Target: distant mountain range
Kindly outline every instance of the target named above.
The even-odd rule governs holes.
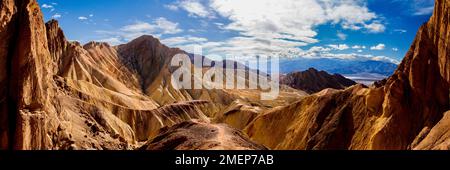
[[[373,73],[388,76],[392,75],[395,70],[398,66],[393,63],[384,61],[364,60],[366,61],[358,60],[330,59],[328,58],[312,59],[299,57],[294,59],[284,59],[280,60],[280,72],[284,74],[288,74],[288,73],[307,70],[312,67],[318,70],[323,70],[330,73],[335,74],[340,74],[344,75],[366,73]]]

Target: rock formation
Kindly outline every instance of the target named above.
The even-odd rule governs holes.
[[[346,78],[341,75],[337,74],[331,75],[324,71],[319,71],[313,68],[307,70],[302,72],[296,72],[290,73],[286,75],[281,77],[280,83],[287,85],[296,89],[302,90],[309,93],[315,93],[327,88],[340,89],[344,89],[357,83]]]
[[[53,20],[45,24],[39,6],[35,0],[5,0],[0,2],[0,32],[0,63],[1,67],[0,76],[0,149],[131,149],[138,148],[140,144],[157,136],[161,128],[168,128],[179,123],[195,119],[207,123],[221,110],[236,100],[257,101],[253,92],[244,93],[239,91],[228,90],[176,90],[171,85],[170,80],[172,69],[169,64],[173,55],[186,52],[160,44],[158,39],[148,36],[143,36],[123,45],[111,46],[106,43],[92,42],[82,45],[77,42],[68,42],[57,21]],[[301,93],[285,94],[278,103],[297,100]],[[272,105],[268,106],[256,101],[252,107],[263,107],[268,110]],[[224,128],[231,132],[228,136],[238,135],[230,128]],[[248,142],[243,136],[237,142]],[[229,144],[229,149],[239,145]]]
[[[398,69],[384,84],[377,87],[366,88],[360,85],[353,86],[345,90],[337,91],[324,91],[306,98],[299,102],[282,108],[276,109],[258,117],[245,130],[251,138],[273,149],[449,149],[448,137],[448,115],[443,113],[449,110],[449,85],[450,81],[449,70],[450,34],[448,29],[449,25],[450,13],[449,9],[450,1],[446,0],[436,0],[434,13],[429,22],[421,27],[410,49]]]
[[[57,115],[48,113],[45,111],[55,109],[49,106],[51,102],[50,97],[55,92],[52,84],[47,83],[52,80],[51,71],[54,66],[50,57],[47,45],[46,30],[40,12],[39,6],[36,2],[24,0],[22,1],[6,0],[1,2],[1,29],[0,34],[3,39],[1,45],[1,53],[2,75],[0,79],[1,83],[1,118],[2,126],[1,130],[2,138],[0,146],[4,148],[15,148],[19,149],[26,148],[45,148],[46,143],[50,143],[51,137],[46,134],[50,131],[56,130],[54,119],[50,118]],[[54,126],[48,129],[47,126]]]
[[[2,45],[1,60],[3,65],[2,78],[1,122],[6,122],[1,124],[1,144],[2,148],[21,149],[132,149],[138,141],[145,141],[157,134],[159,128],[176,124],[192,118],[207,119],[197,106],[205,104],[207,102],[187,102],[161,106],[141,91],[141,81],[139,71],[133,70],[119,56],[118,48],[104,43],[90,43],[84,46],[74,42],[68,42],[56,21],[50,21],[45,25],[38,4],[33,0],[8,0],[2,2],[2,20],[6,19],[2,28],[1,35],[6,38]],[[150,51],[158,51],[156,49],[144,49],[136,52],[137,56],[145,56],[150,60],[155,58]],[[165,47],[163,53],[169,53],[171,49]],[[163,65],[163,63],[151,63],[155,65]],[[154,55],[166,56],[161,54],[157,52]]]

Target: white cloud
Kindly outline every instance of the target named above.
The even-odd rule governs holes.
[[[407,3],[412,6],[413,13],[411,14],[414,15],[431,15],[433,11],[435,3],[435,1],[433,0],[407,0],[411,2]]]
[[[164,7],[170,10],[175,11],[179,10],[178,6],[174,4],[167,4],[169,5],[164,5]]]
[[[110,37],[112,38],[109,38],[97,40],[99,42],[105,42],[111,45],[117,45],[125,43],[119,39],[121,38],[114,37]]]
[[[347,35],[341,32],[339,32],[338,31],[337,36],[340,40],[346,40],[347,39]]]
[[[166,18],[161,17],[154,20],[154,24],[155,24],[157,28],[162,30],[162,34],[174,34],[182,32],[183,30],[178,27],[179,24],[174,22],[172,22],[166,19]]]
[[[309,52],[327,52],[333,50],[330,48],[328,48],[320,46],[313,46],[315,47],[311,47],[309,50]]]
[[[375,46],[373,46],[369,49],[374,50],[384,50],[386,46],[384,45],[386,44],[379,44]]]
[[[376,33],[385,31],[385,27],[378,16],[367,8],[367,4],[360,0],[339,0],[335,1],[323,0],[280,0],[276,1],[270,0],[210,0],[208,4],[203,5],[209,13],[208,7],[216,14],[229,20],[229,24],[220,25],[216,25],[220,28],[227,31],[233,31],[238,32],[240,36],[231,38],[227,40],[224,46],[214,47],[208,51],[215,52],[230,50],[229,51],[246,53],[255,52],[261,53],[267,55],[277,54],[282,55],[292,55],[289,53],[295,53],[299,47],[319,42],[316,38],[318,34],[316,27],[320,25],[329,24],[339,25],[344,29],[357,29],[365,32]],[[338,32],[337,36],[342,40],[347,39],[346,35]],[[231,43],[236,41],[238,45]],[[196,2],[205,2],[197,0]]]
[[[397,52],[398,51],[400,50],[397,48],[392,48],[392,50]]]
[[[402,10],[408,12],[409,15],[417,16],[422,15],[431,15],[433,11],[434,5],[435,0],[391,0],[394,2],[399,4],[397,5],[402,5],[401,8],[405,8],[405,10]]]
[[[88,18],[84,16],[80,16],[79,18],[78,16],[78,19],[84,21],[82,20],[87,20]]]
[[[435,6],[431,6],[429,7],[425,7],[416,9],[416,10],[413,15],[428,15],[432,14],[434,7]]]
[[[404,29],[394,29],[394,32],[402,33],[406,33],[408,31]]]
[[[43,4],[41,7],[47,9],[51,9],[55,7],[52,5],[47,4]]]
[[[89,17],[94,17],[94,14],[89,14]]]
[[[361,26],[359,25],[363,25],[367,24],[367,22],[377,18],[376,14],[372,12],[369,11],[367,7],[363,6],[363,4],[360,4],[360,1],[344,1],[340,0],[342,1],[336,1],[332,3],[329,3],[329,8],[324,10],[331,10],[329,11],[328,12],[329,18],[335,23],[337,23],[342,22],[344,26],[348,26],[351,28],[356,28]],[[325,3],[327,2],[326,0]]]
[[[62,17],[62,15],[58,13],[57,13],[53,15],[52,18],[53,19],[57,19]]]
[[[356,45],[352,46],[352,49],[362,49],[363,47],[359,45]]]
[[[105,39],[110,39],[110,37],[115,37],[115,38],[119,37],[118,39],[122,42],[126,42],[134,39],[140,36],[145,35],[152,35],[156,37],[161,37],[159,36],[168,34],[166,35],[176,34],[184,31],[180,28],[178,23],[167,20],[166,18],[161,17],[155,19],[150,23],[146,22],[138,21],[132,24],[124,26],[118,30],[114,31],[103,31],[105,30],[95,31],[98,33],[105,36],[109,36],[109,37]]]
[[[146,32],[151,33],[158,32],[162,34],[174,34],[182,32],[183,30],[178,27],[178,23],[175,23],[167,20],[166,18],[161,17],[154,20],[153,23],[141,22],[139,21],[133,24],[125,26],[121,29],[121,31],[128,32]]]
[[[207,21],[201,20],[200,22],[200,26],[204,28],[209,26],[209,23]]]
[[[187,12],[188,12],[189,16],[193,17],[208,18],[215,18],[215,15],[213,11],[207,7],[202,4],[200,0],[182,0],[175,2],[176,3],[166,5],[165,7],[171,10],[177,10],[181,8]]]
[[[49,4],[45,4],[45,2],[42,6],[41,4],[41,8],[45,9],[49,9],[51,13],[52,12],[55,11],[55,6],[58,4],[54,3],[51,3],[51,5]]]
[[[361,54],[366,46],[358,46],[361,48],[355,53],[331,53],[335,50],[344,49],[349,49],[348,45],[343,44],[339,45],[330,45],[326,47],[320,46],[313,46],[307,50],[303,50],[299,48],[291,48],[287,51],[280,50],[286,47],[273,46],[270,48],[265,48],[263,41],[259,42],[262,44],[253,44],[253,40],[248,38],[238,37],[226,42],[203,42],[196,43],[205,49],[212,49],[212,51],[207,52],[206,56],[212,52],[212,54],[216,54],[218,52],[225,52],[226,54],[235,55],[237,54],[243,57],[255,55],[254,51],[268,53],[273,52],[271,53],[279,52],[277,56],[284,57],[292,57],[315,58],[329,58],[349,60],[364,60],[362,61],[370,60],[390,62],[395,64],[399,64],[399,61],[386,56],[376,56],[368,54]],[[193,45],[188,43],[189,44],[178,46],[189,52],[193,52]],[[237,46],[230,46],[230,44],[240,44]]]
[[[333,58],[351,60],[367,60],[380,61],[391,62],[389,63],[399,64],[399,61],[396,60],[385,56],[379,56],[360,54],[351,53],[347,54],[337,54],[325,53],[327,54],[322,54],[321,58],[322,57],[329,58]]]
[[[183,37],[173,37],[161,40],[162,43],[171,47],[182,47],[183,45],[190,44],[196,44],[206,42],[208,41],[208,39],[199,37],[185,36]]]
[[[299,49],[294,47],[302,46],[307,45],[303,42],[293,42],[287,43],[283,40],[269,40],[260,38],[250,37],[234,37],[227,40],[218,42],[211,42],[211,41],[194,44],[186,44],[181,47],[177,46],[187,51],[191,52],[194,45],[198,45],[202,47],[206,56],[211,55],[219,55],[223,56],[227,55],[242,56],[269,55],[276,55],[290,57],[291,54]]]
[[[224,31],[237,32],[239,35],[220,42],[202,41],[194,41],[190,44],[187,37],[175,37],[164,41],[175,44],[183,49],[187,49],[195,45],[201,45],[207,55],[212,54],[220,55],[231,54],[243,56],[248,55],[276,55],[290,57],[300,56],[310,53],[323,53],[335,50],[345,50],[351,47],[345,44],[340,44],[323,47],[314,47],[306,51],[300,48],[320,41],[317,38],[317,27],[321,25],[330,24],[339,26],[343,29],[358,30],[365,33],[380,33],[386,30],[382,18],[375,13],[369,10],[367,6],[367,1],[363,0],[338,0],[334,1],[328,0],[243,0],[179,0],[164,7],[170,10],[180,10],[187,11],[189,16],[204,19],[211,19],[221,17],[227,20],[226,24],[220,23],[215,25]],[[343,41],[348,37],[344,33],[339,32],[335,35]],[[367,48],[364,46],[359,46],[358,51]],[[189,32],[197,31],[197,29],[190,29]]]
[[[384,32],[386,28],[385,27],[384,25],[377,21],[376,22],[372,22],[374,23],[364,25],[364,27],[369,31],[367,32],[373,33],[377,33]]]
[[[378,61],[382,61],[389,62],[396,64],[400,64],[400,61],[390,58],[386,56],[373,56],[369,55],[370,60]]]
[[[346,50],[350,48],[349,46],[345,44],[341,44],[335,45],[336,44],[332,44],[327,46],[330,47],[336,50]]]
[[[296,55],[300,57],[307,58],[332,58],[336,59],[353,60],[369,60],[382,61],[389,62],[397,64],[399,63],[399,61],[388,57],[386,56],[376,56],[368,54],[359,54],[363,52],[362,49],[358,50],[358,53],[331,53],[333,49],[319,46],[315,46],[305,51],[303,50],[297,51]]]
[[[286,49],[291,49],[298,46],[303,46],[307,44],[300,42],[295,42],[293,41],[288,43],[283,40],[270,40],[261,38],[249,37],[234,37],[222,43],[215,43],[221,46],[210,46],[207,48],[210,48],[209,52],[215,54],[229,54],[245,56],[248,55],[263,55],[276,54],[280,54]]]
[[[129,25],[127,25],[121,28],[122,31],[127,32],[143,32],[147,31],[151,32],[155,31],[156,27],[153,25],[149,23],[145,22],[136,22],[136,23]]]

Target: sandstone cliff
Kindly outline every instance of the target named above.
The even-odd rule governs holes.
[[[410,49],[398,69],[382,86],[367,88],[357,85],[342,91],[324,91],[306,98],[298,103],[271,111],[260,116],[245,129],[251,138],[273,149],[449,149],[447,120],[448,116],[443,115],[449,108],[449,50],[449,24],[450,14],[449,10],[450,0],[436,0],[435,10],[429,22],[421,27]]]

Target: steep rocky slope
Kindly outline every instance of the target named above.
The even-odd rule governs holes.
[[[196,106],[190,103],[166,106],[171,109],[158,108],[157,103],[137,92],[132,90],[122,83],[126,81],[117,77],[124,73],[126,77],[134,78],[126,72],[116,70],[122,66],[112,57],[100,60],[95,57],[107,57],[115,51],[104,44],[90,44],[85,49],[77,43],[70,43],[66,41],[56,22],[50,22],[45,26],[38,5],[35,1],[25,0],[8,0],[1,3],[3,26],[0,34],[6,39],[2,43],[2,69],[1,132],[2,136],[1,144],[2,148],[23,149],[124,149],[132,147],[139,139],[145,141],[158,131],[161,127],[193,118],[206,118]],[[94,47],[104,53],[89,53]]]
[[[9,71],[8,67],[9,63],[8,59],[10,55],[8,51],[13,48],[10,44],[13,40],[11,32],[15,29],[15,25],[11,24],[17,17],[13,16],[18,12],[13,1],[1,1],[0,8],[0,37],[3,41],[0,41],[0,99],[0,148],[8,148],[11,139],[9,137],[11,133],[10,128],[9,122],[10,116],[7,114],[8,110],[8,104],[6,100],[8,97],[8,89],[9,83],[8,79]]]
[[[56,21],[51,21],[45,25],[38,4],[33,0],[2,0],[1,9],[3,24],[0,34],[6,39],[2,41],[1,60],[3,66],[1,81],[2,86],[1,101],[1,147],[15,149],[132,149],[140,141],[145,141],[157,134],[160,128],[195,118],[204,120],[208,119],[198,107],[208,103],[204,101],[191,101],[162,106],[146,95],[141,90],[141,85],[144,81],[119,57],[117,47],[112,47],[104,43],[90,43],[83,46],[75,42],[68,42]],[[146,56],[148,61],[155,58],[150,51],[157,51],[157,49],[144,49],[137,51],[135,56]],[[154,65],[163,65],[163,63],[150,63]],[[172,51],[168,48],[161,48],[167,50],[162,52]]]
[[[28,148],[32,145],[36,148],[44,148],[45,143],[49,142],[50,138],[46,133],[52,129],[44,126],[54,126],[55,121],[51,118],[43,122],[47,115],[52,118],[55,114],[49,115],[44,111],[55,109],[48,106],[50,102],[50,95],[55,92],[52,84],[46,83],[52,80],[51,73],[53,66],[47,46],[45,27],[43,23],[42,17],[35,17],[40,14],[38,3],[27,1],[20,1],[6,0],[1,2],[1,14],[2,26],[1,30],[2,42],[1,56],[2,66],[1,86],[2,90],[1,103],[2,140],[1,147]],[[56,131],[55,127],[51,128]],[[32,132],[38,131],[38,133]]]
[[[337,91],[327,90],[306,98],[300,102],[268,112],[255,119],[245,130],[251,138],[273,149],[449,149],[448,137],[448,116],[443,115],[449,108],[449,85],[450,81],[449,70],[449,59],[450,43],[449,24],[450,14],[449,10],[450,0],[436,0],[434,13],[429,22],[421,27],[410,49],[396,72],[383,84],[378,87],[365,88],[360,85],[353,86],[345,90]]]
[[[327,88],[340,89],[344,89],[357,83],[346,78],[341,75],[337,74],[331,75],[324,71],[319,71],[313,68],[311,68],[305,71],[289,73],[281,78],[280,83],[287,85],[296,89],[302,90],[311,93],[315,93]]]
[[[251,107],[260,107],[266,109],[297,99],[304,94],[295,90],[283,92],[284,96],[276,104],[266,105],[255,97],[261,91],[215,90],[178,90],[171,87],[170,78],[174,68],[168,67],[173,55],[186,52],[177,49],[167,47],[151,36],[143,36],[121,46],[111,46],[105,43],[91,42],[82,46],[77,42],[68,42],[57,21],[53,20],[45,24],[39,6],[35,0],[5,0],[0,2],[0,32],[0,63],[1,67],[0,74],[0,149],[134,149],[142,143],[157,136],[161,128],[169,128],[174,125],[193,119],[208,123],[220,111],[236,100],[255,101]],[[238,135],[230,132],[229,137]],[[238,145],[230,144],[228,149]],[[249,141],[242,137],[244,143]],[[228,131],[235,131],[229,127]]]

